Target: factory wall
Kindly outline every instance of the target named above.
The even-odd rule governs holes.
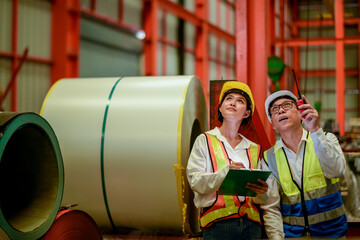
[[[0,26],[0,50],[1,76],[0,88],[4,91],[26,48],[28,48],[28,56],[21,69],[14,84],[3,105],[4,110],[19,111],[30,111],[39,112],[45,94],[55,80],[50,79],[55,56],[52,52],[52,39],[57,29],[52,29],[51,22],[54,2],[45,0],[19,0],[17,4],[11,0],[0,0],[1,17]],[[132,29],[142,30],[143,24],[143,1],[137,0],[124,0],[121,5],[119,1],[96,1],[95,13],[105,19],[105,21],[81,13],[80,21],[79,68],[79,77],[135,76],[145,74],[144,49],[143,40],[137,38],[136,34],[120,28],[113,23],[121,20],[122,24]],[[157,25],[159,38],[157,50],[156,70],[155,75],[188,75],[195,74],[197,28],[192,22],[181,19],[173,12],[160,8],[156,11],[158,16]],[[208,46],[208,79],[201,80],[235,79],[235,45],[210,32],[207,39]],[[228,34],[234,35],[235,29],[235,11],[233,1],[223,1],[209,0],[208,5],[208,22]],[[195,0],[189,0],[171,2],[183,4],[185,10],[195,15]],[[83,0],[79,2],[81,9],[92,11],[92,0]],[[105,22],[111,19],[111,23]]]
[[[207,75],[199,77],[202,83],[220,79],[236,79],[235,51],[235,41],[230,41],[217,33],[210,31],[204,36],[208,45],[202,53],[201,59],[197,55],[202,44],[198,42],[199,24],[178,15],[181,11],[158,6],[156,25],[158,33],[156,52],[156,69],[149,74],[145,69],[149,61],[145,59],[144,39],[138,39],[135,30],[143,30],[145,22],[143,8],[144,1],[136,0],[113,1],[107,0],[99,1],[81,0],[79,10],[70,10],[80,15],[80,24],[78,54],[78,75],[73,77],[92,77],[158,75],[189,75],[198,73],[197,60],[206,59],[207,63],[203,65]],[[39,0],[0,0],[0,90],[5,90],[26,49],[28,49],[28,56],[20,70],[13,86],[2,105],[4,110],[21,112],[26,111],[39,112],[43,100],[47,91],[57,79],[51,79],[51,72],[54,66],[53,41],[54,33],[59,30],[51,26],[55,1]],[[280,84],[283,89],[294,89],[293,77],[289,70],[294,64],[294,46],[281,45],[281,41],[291,40],[294,36],[293,20],[315,20],[324,21],[323,25],[317,27],[313,25],[298,27],[298,37],[311,40],[319,38],[335,38],[335,26],[324,22],[330,19],[329,10],[319,1],[309,1],[309,7],[306,1],[299,1],[298,9],[295,11],[290,1],[275,0],[267,3],[272,5],[276,16],[267,16],[268,21],[274,21],[274,33],[277,43],[273,47],[273,55],[281,56],[288,68]],[[335,72],[337,67],[335,43],[313,45],[299,46],[299,74],[298,79],[302,91],[319,110],[323,125],[329,120],[336,121],[337,97],[336,91],[337,87]],[[344,47],[345,51],[345,116],[347,131],[350,118],[359,117],[359,43],[345,43]],[[224,34],[235,38],[235,1],[208,0],[205,20]],[[352,18],[359,18],[359,6],[356,0],[344,1],[344,19]],[[181,5],[190,14],[197,14],[196,0],[180,0],[176,1],[159,1],[167,7],[168,2]],[[358,22],[344,24],[346,38],[359,36]],[[267,80],[249,79],[250,86],[258,82],[262,84]],[[83,10],[97,14],[96,17],[85,14]],[[204,87],[207,96],[208,86]],[[284,21],[280,18],[284,13]]]
[[[338,105],[336,97],[336,83],[335,70],[337,66],[337,59],[336,55],[335,44],[326,44],[328,45],[306,46],[300,47],[300,67],[307,75],[300,78],[301,91],[306,95],[309,100],[320,112],[322,127],[328,121],[335,121],[336,117],[336,108]],[[345,58],[345,117],[347,130],[349,130],[349,123],[350,119],[359,117],[359,76],[354,70],[359,68],[359,44],[344,44]],[[307,21],[314,20],[325,21],[334,17],[329,14],[329,9],[322,5],[310,1],[309,7],[305,2],[299,4],[299,19]],[[302,27],[299,32],[300,37],[306,38],[310,40],[318,38],[335,37],[335,29],[334,25],[328,25],[324,24],[317,27],[313,26],[306,27]],[[359,17],[358,1],[346,1],[344,4],[344,15],[345,19],[349,17]],[[345,24],[345,37],[355,36],[359,35],[357,24]],[[316,74],[319,76],[313,76],[316,73],[323,72],[323,74]]]
[[[28,111],[39,112],[43,100],[50,86],[50,75],[51,65],[49,60],[51,56],[51,13],[51,2],[35,0],[20,1],[17,19],[13,19],[12,0],[1,0],[0,3],[0,37],[0,52],[5,52],[9,54],[9,57],[3,56],[0,57],[0,88],[4,91],[10,79],[13,66],[10,57],[17,58],[19,57],[11,55],[12,48],[16,48],[19,53],[23,53],[26,48],[28,48],[28,54],[32,56],[29,60],[25,62],[18,76],[17,82],[14,86],[17,93],[17,110],[21,112]],[[10,93],[3,105],[3,109],[11,110],[11,98]],[[12,34],[11,30],[16,20],[17,32]],[[16,41],[15,46],[11,44],[13,34],[16,34]]]

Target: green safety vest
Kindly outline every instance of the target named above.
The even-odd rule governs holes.
[[[275,152],[274,151],[278,145],[278,143],[268,150],[264,152],[264,158],[278,183],[281,200],[281,211],[283,218],[285,237],[300,237],[304,235],[305,230],[310,232],[312,236],[321,237],[338,237],[344,235],[347,230],[347,223],[344,205],[342,201],[339,182],[339,178],[333,178],[329,179],[325,177],[321,167],[319,159],[315,155],[314,145],[309,133],[308,134],[304,154],[302,176],[302,181],[300,186],[294,181],[292,171],[288,162],[287,157],[283,148],[279,149]]]

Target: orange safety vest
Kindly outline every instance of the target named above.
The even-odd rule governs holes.
[[[258,210],[253,201],[251,197],[246,197],[245,203],[241,203],[238,196],[221,195],[216,194],[216,200],[212,206],[206,208],[202,208],[199,215],[200,225],[201,229],[208,227],[215,222],[225,219],[236,218],[246,215],[248,219],[257,222],[261,225],[260,215]],[[224,146],[223,142],[219,140],[216,136],[205,133],[207,140],[210,156],[213,167],[213,171],[215,172],[221,169],[230,164],[230,161]],[[255,168],[256,169],[260,151],[260,146],[249,145],[251,146],[247,149],[247,153],[249,160],[250,164],[250,169]]]

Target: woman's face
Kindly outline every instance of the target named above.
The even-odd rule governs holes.
[[[232,119],[237,121],[241,121],[241,120],[250,116],[250,110],[247,110],[247,102],[245,98],[245,97],[240,94],[236,93],[231,93],[227,95],[226,94],[225,98],[220,107],[220,111],[224,119],[228,120]]]

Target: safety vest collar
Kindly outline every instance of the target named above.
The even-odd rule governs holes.
[[[276,142],[275,146],[274,147],[274,152],[275,152],[282,149],[282,148],[286,146],[282,139],[280,137],[280,140]],[[309,139],[308,136],[309,138],[309,132],[304,129],[303,128],[302,138],[301,136],[300,143],[303,142],[307,143]]]

